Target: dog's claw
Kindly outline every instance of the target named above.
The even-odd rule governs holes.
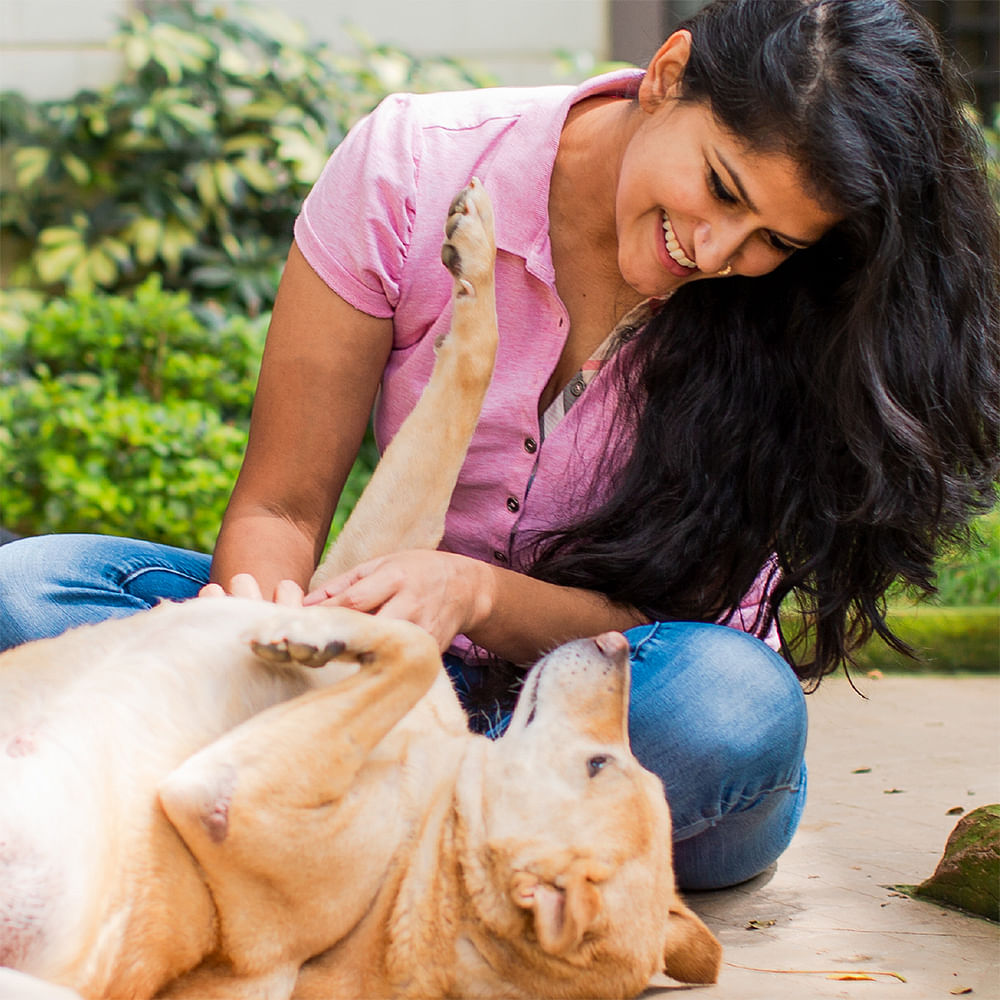
[[[261,642],[253,639],[250,644],[255,655],[266,661],[276,663],[287,663],[290,658],[288,644],[285,640],[278,640],[271,642]]]

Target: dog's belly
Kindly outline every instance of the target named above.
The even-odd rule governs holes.
[[[260,602],[224,601],[171,605],[93,630],[83,627],[66,636],[18,648],[0,658],[0,963],[57,981],[106,992],[114,968],[119,968],[123,936],[129,935],[131,952],[137,947],[133,924],[146,920],[142,911],[168,904],[148,888],[156,873],[182,866],[177,878],[187,892],[193,879],[205,894],[188,854],[155,801],[157,784],[178,764],[225,731],[264,708],[309,688],[310,675],[261,662],[246,647],[245,631],[262,617]],[[167,957],[168,966],[204,945],[204,928],[185,928],[182,920],[173,925],[178,960]],[[140,955],[130,955],[129,966],[143,965]]]

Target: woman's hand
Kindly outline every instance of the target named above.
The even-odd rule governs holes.
[[[302,603],[306,605],[325,603],[341,606],[384,617],[407,620],[422,627],[436,638],[442,653],[450,646],[456,635],[475,628],[490,612],[491,576],[487,565],[472,558],[433,550],[410,550],[362,563],[350,571],[325,582],[322,587],[306,595]]]
[[[214,598],[228,595],[250,599],[266,600],[258,581],[250,574],[242,573],[236,575],[231,579],[228,590],[217,583],[206,584],[199,592],[199,598]],[[294,606],[301,606],[303,602],[303,590],[295,581],[286,579],[279,582],[275,588],[271,599],[273,603]]]

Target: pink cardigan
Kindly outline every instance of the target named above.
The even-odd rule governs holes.
[[[596,93],[634,97],[642,72],[625,70],[593,79],[579,87],[499,88],[456,93],[390,96],[337,147],[303,206],[295,227],[296,243],[317,274],[348,303],[372,316],[394,318],[394,343],[375,410],[375,437],[383,450],[419,396],[433,366],[435,337],[449,328],[451,279],[440,260],[443,224],[451,198],[474,175],[481,179],[493,202],[498,251],[496,277],[500,338],[495,374],[448,513],[442,549],[509,566],[537,530],[560,525],[582,512],[594,470],[608,471],[608,431],[616,400],[608,365],[600,371],[540,446],[538,400],[561,355],[570,319],[556,292],[549,237],[547,206],[549,181],[565,116],[573,103]],[[740,628],[752,624],[762,594],[758,583],[731,625]]]

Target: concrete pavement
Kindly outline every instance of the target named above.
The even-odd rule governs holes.
[[[798,834],[776,867],[744,885],[724,891],[687,895],[687,900],[718,936],[724,947],[723,969],[717,986],[684,988],[664,978],[655,980],[644,997],[665,999],[687,991],[711,1000],[943,1000],[956,996],[1000,1000],[1000,926],[900,894],[891,886],[918,883],[934,871],[948,836],[960,817],[947,812],[1000,802],[1000,676],[956,677],[897,676],[855,679],[868,700],[860,698],[841,675],[825,679],[819,691],[810,696],[809,799]]]

